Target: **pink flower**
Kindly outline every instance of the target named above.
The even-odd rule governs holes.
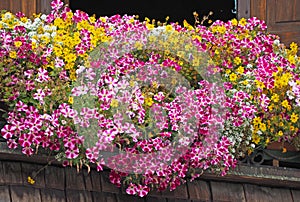
[[[55,0],[51,1],[51,6],[52,10],[57,11],[63,7],[63,2],[60,0]]]
[[[136,184],[130,183],[126,190],[126,193],[130,195],[134,195],[138,192],[137,191],[138,188]]]
[[[93,163],[96,163],[97,160],[99,155],[99,149],[97,147],[93,147],[91,148],[87,148],[86,151],[86,155],[89,160]]]
[[[149,187],[145,185],[139,185],[141,184],[137,185],[136,191],[138,196],[140,197],[144,197],[145,196],[149,193],[150,189]]]
[[[41,68],[39,68],[38,71],[38,78],[34,79],[37,81],[41,83],[44,82],[48,81],[50,78],[48,75],[48,73],[45,69]]]
[[[19,137],[18,141],[21,146],[24,147],[30,147],[33,141],[33,135],[28,133],[22,133]]]
[[[11,139],[13,136],[16,128],[14,126],[10,125],[5,125],[1,130],[1,134],[3,138],[7,139]]]
[[[18,146],[17,142],[13,139],[9,139],[8,141],[7,139],[7,144],[10,149],[16,149]]]
[[[41,104],[44,104],[44,97],[46,96],[45,92],[41,89],[38,89],[36,93],[34,94],[33,95],[33,99],[39,100]]]
[[[22,153],[28,155],[26,156],[31,156],[34,152],[33,148],[29,147],[25,147],[23,148],[22,149]]]
[[[66,157],[66,158],[70,159],[74,159],[78,157],[79,153],[79,149],[76,147],[72,148],[73,149],[69,148],[65,151]]]

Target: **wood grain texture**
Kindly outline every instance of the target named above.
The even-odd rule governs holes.
[[[188,185],[189,197],[191,199],[205,201],[209,201],[211,200],[211,196],[209,184],[208,182],[200,180],[195,180],[192,182],[188,182],[187,185]]]
[[[65,174],[64,169],[59,167],[53,166],[48,166],[45,170],[45,186],[46,188],[50,188],[64,190],[65,188]]]
[[[93,200],[92,197],[91,192],[85,191],[71,190],[67,190],[66,193],[66,201],[69,202],[91,202]]]
[[[11,202],[10,198],[9,187],[7,186],[0,186],[0,202]]]
[[[98,192],[92,192],[93,200],[95,202],[117,202],[117,198],[116,198],[115,194],[110,193]]]
[[[105,171],[102,173],[101,174],[101,182],[102,190],[103,192],[114,193],[121,193],[121,189],[117,187],[113,184],[110,182],[109,177],[109,172]]]
[[[11,198],[12,202],[41,202],[41,199],[40,190],[36,188],[23,186],[11,186]]]
[[[34,187],[38,187],[43,188],[45,187],[45,173],[43,168],[44,166],[36,164],[28,163],[21,163],[22,175],[22,180],[25,185],[28,185],[27,180],[28,176],[33,177],[33,174],[36,174],[41,168],[41,171],[34,177],[35,182],[33,185]]]
[[[41,189],[40,194],[41,192],[41,198],[42,202],[65,202],[66,200],[65,196],[65,192],[63,190],[49,189]]]
[[[287,201],[293,201],[291,193],[289,189],[283,189],[277,188],[265,187],[254,185],[246,184],[245,186],[244,184],[245,196],[246,194],[247,201],[264,202],[267,201],[278,202]]]
[[[171,191],[168,189],[164,191],[162,191],[162,197],[168,198],[173,199],[171,198],[180,199],[188,199],[188,194],[187,185],[185,184],[181,184],[183,185],[177,186],[175,190]]]
[[[267,4],[267,0],[251,0],[250,5],[250,16],[252,17],[256,17],[262,20],[266,21],[267,19],[266,10]]]
[[[74,168],[68,167],[66,169],[65,167],[66,181],[66,189],[83,190],[85,190],[85,185],[82,172],[76,172],[78,171]]]
[[[238,0],[237,3],[237,19],[245,18],[249,18],[250,16],[250,10],[251,0]]]
[[[230,183],[222,182],[217,182],[213,181],[209,184],[211,184],[212,198],[213,201],[229,201],[227,202],[237,201],[242,202],[246,201],[245,195],[244,194],[243,185],[241,184]]]
[[[4,180],[6,184],[10,184],[17,185],[23,184],[22,176],[21,163],[19,162],[17,162],[3,161],[3,173],[5,180]]]

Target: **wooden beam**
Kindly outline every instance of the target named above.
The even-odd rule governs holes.
[[[249,18],[250,16],[251,11],[250,10],[250,0],[237,0],[237,17],[238,19],[245,18]]]

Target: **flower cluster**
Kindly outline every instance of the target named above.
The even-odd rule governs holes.
[[[199,33],[198,42],[202,46],[206,45],[212,56],[212,60],[216,64],[215,69],[223,74],[224,87],[227,91],[228,101],[226,104],[231,110],[226,120],[225,129],[225,133],[244,153],[246,149],[251,150],[258,145],[267,146],[269,142],[277,141],[284,142],[291,142],[299,137],[298,122],[299,105],[298,103],[299,75],[299,57],[297,56],[298,46],[294,43],[290,44],[290,49],[285,48],[280,42],[278,36],[265,33],[266,27],[265,23],[254,17],[248,20],[242,19],[238,21],[234,19],[226,23],[217,20],[209,29],[200,26],[196,28],[196,32]],[[246,146],[252,142],[251,147]]]
[[[209,27],[198,25],[192,26],[185,22],[183,27],[174,23],[157,25],[151,24],[149,20],[140,21],[133,16],[122,16],[118,15],[96,18],[78,10],[73,12],[59,0],[55,0],[51,2],[52,12],[47,15],[35,15],[32,21],[22,14],[2,13],[0,20],[0,90],[2,101],[7,102],[6,124],[1,130],[1,136],[7,140],[8,147],[12,149],[21,148],[23,153],[29,156],[34,155],[41,148],[48,150],[66,165],[84,165],[96,164],[98,172],[105,166],[110,168],[110,181],[117,186],[126,185],[126,193],[143,197],[155,188],[159,190],[169,189],[173,190],[188,179],[193,180],[200,176],[205,170],[223,175],[230,169],[235,167],[238,158],[253,150],[258,146],[267,146],[271,141],[290,142],[299,139],[299,121],[300,92],[298,46],[293,42],[289,49],[283,46],[276,35],[266,34],[266,24],[256,18],[236,20],[226,22],[216,21]],[[28,182],[33,184],[35,180],[28,176]]]

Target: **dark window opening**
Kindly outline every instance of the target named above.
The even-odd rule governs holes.
[[[213,21],[218,20],[227,21],[236,18],[235,9],[235,0],[166,0],[153,0],[149,1],[137,0],[84,0],[86,1],[78,0],[70,0],[70,6],[73,11],[78,9],[86,12],[91,15],[95,14],[96,17],[105,16],[111,16],[116,14],[125,15],[123,14],[134,15],[139,15],[139,19],[142,20],[146,17],[164,22],[166,17],[169,16],[170,17],[169,22],[177,22],[181,24],[185,18],[190,24],[194,24],[195,20],[194,19],[193,12],[196,11],[199,15],[200,21],[203,15],[207,15],[211,10],[214,14],[208,18]]]

